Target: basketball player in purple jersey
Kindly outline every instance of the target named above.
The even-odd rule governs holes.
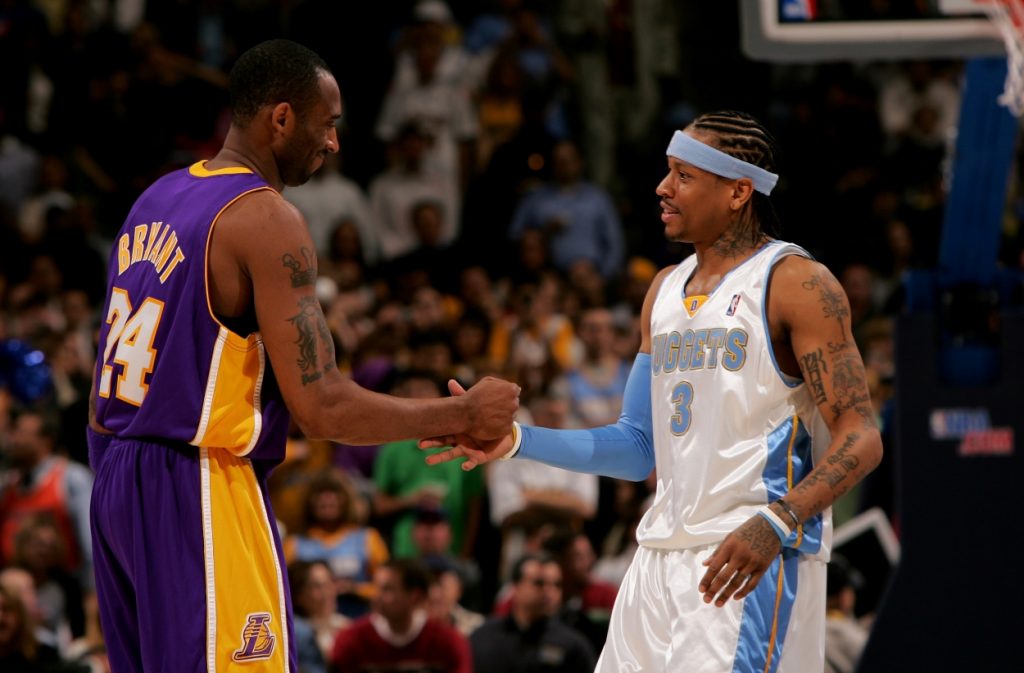
[[[394,398],[364,390],[338,372],[331,337],[314,291],[317,272],[313,243],[300,213],[279,195],[284,186],[303,184],[338,147],[336,126],[342,112],[339,88],[323,61],[309,50],[287,40],[271,40],[242,54],[231,73],[232,124],[222,150],[213,158],[160,178],[134,204],[111,255],[90,415],[90,461],[96,473],[92,509],[96,580],[102,623],[113,673],[172,671],[297,671],[281,550],[264,481],[269,469],[283,458],[289,412],[307,436],[357,444],[458,433],[491,440],[509,433],[518,401],[517,385],[485,378],[463,396],[432,400]]]

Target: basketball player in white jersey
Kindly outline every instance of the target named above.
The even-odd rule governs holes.
[[[554,430],[516,425],[508,437],[487,444],[452,435],[420,442],[424,448],[455,445],[428,458],[433,463],[465,457],[465,470],[494,459],[527,458],[574,470],[640,481],[656,468],[657,492],[637,531],[639,548],[619,592],[605,646],[597,666],[598,672],[647,671],[806,673],[824,669],[825,567],[831,544],[830,505],[879,464],[882,448],[871,406],[862,359],[852,338],[848,300],[834,276],[799,247],[768,236],[776,215],[767,197],[777,181],[774,140],[756,120],[742,112],[704,114],[672,138],[667,150],[668,173],[657,187],[667,239],[692,243],[696,252],[679,264],[662,270],[653,281],[642,310],[642,343],[627,384],[619,422],[591,430]]]

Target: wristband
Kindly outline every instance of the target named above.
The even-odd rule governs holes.
[[[497,460],[508,460],[517,455],[521,447],[523,434],[519,423],[514,421],[513,420],[512,427],[513,447],[504,455]]]
[[[779,538],[781,543],[784,544],[791,534],[791,530],[787,527],[780,517],[771,510],[768,505],[763,505],[757,510],[756,514],[767,520]]]
[[[794,523],[794,527],[800,526],[801,522],[795,511],[790,504],[785,501],[786,500],[780,498],[775,502],[781,506],[788,516],[792,519]]]

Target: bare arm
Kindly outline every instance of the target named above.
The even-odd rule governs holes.
[[[405,399],[368,391],[345,377],[337,369],[332,338],[315,292],[317,262],[311,238],[299,212],[274,192],[264,191],[243,197],[222,216],[216,228],[210,252],[211,305],[221,314],[236,315],[251,301],[266,350],[288,409],[307,437],[329,439],[352,444],[372,444],[408,438],[461,433],[491,438],[507,434],[518,403],[518,386],[494,379],[485,379],[459,398],[429,399]]]
[[[770,327],[777,354],[783,361],[798,362],[804,381],[830,429],[831,441],[820,462],[783,498],[801,522],[822,511],[847,492],[879,463],[882,451],[880,434],[875,424],[862,360],[853,340],[848,300],[835,277],[821,264],[799,257],[787,257],[777,266],[771,280],[768,311]],[[781,541],[766,519],[756,514],[728,536],[705,563],[708,568],[698,587],[707,603],[713,601],[720,607],[731,597],[742,599],[753,590],[781,548]],[[783,522],[795,526],[787,511],[777,502],[770,507]]]
[[[852,335],[849,303],[838,281],[824,266],[803,258],[792,257],[780,263],[773,281],[770,311],[777,308],[779,317],[788,331],[793,353],[798,361],[802,375],[831,433],[831,443],[814,469],[784,498],[802,521],[822,511],[860,482],[881,460],[882,446],[870,399],[864,365]]]

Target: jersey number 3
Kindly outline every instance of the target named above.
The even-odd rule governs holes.
[[[114,386],[116,399],[140,407],[149,389],[145,379],[152,372],[157,352],[152,348],[165,303],[148,297],[133,314],[131,301],[126,291],[116,287],[112,290],[106,322],[111,325],[104,348],[103,362],[98,391],[99,397],[110,398],[114,364],[122,367]]]
[[[690,426],[691,420],[691,411],[690,406],[693,399],[693,390],[692,385],[688,382],[684,381],[676,385],[672,392],[671,401],[674,406],[675,412],[670,418],[670,426],[672,433],[678,436],[686,433]]]

